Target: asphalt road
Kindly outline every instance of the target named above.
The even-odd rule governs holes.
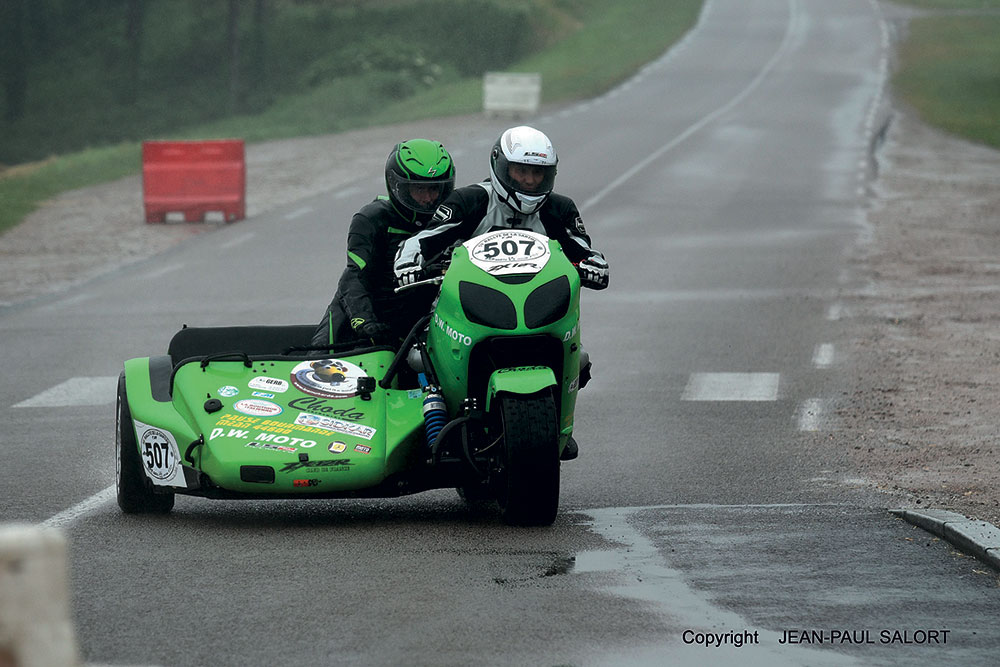
[[[836,296],[855,286],[844,255],[865,231],[871,151],[882,118],[890,34],[878,5],[868,0],[708,0],[701,21],[682,43],[631,81],[601,98],[529,120],[550,135],[561,155],[558,189],[578,200],[591,235],[612,264],[612,288],[584,295],[584,340],[595,362],[595,380],[580,396],[576,422],[582,457],[563,466],[562,511],[552,528],[524,530],[502,526],[495,516],[471,515],[450,490],[387,501],[227,502],[182,497],[167,517],[123,517],[112,500],[114,381],[125,358],[161,353],[180,324],[302,323],[318,320],[343,263],[346,220],[381,188],[379,170],[359,175],[358,183],[197,237],[158,257],[0,315],[0,403],[5,427],[0,433],[0,519],[58,526],[70,537],[76,634],[86,662],[115,665],[466,664],[528,665],[683,664],[992,664],[999,649],[997,578],[976,572],[983,567],[890,515],[885,499],[862,492],[837,470],[841,454],[816,446],[816,434],[837,427],[832,407],[854,368],[835,345],[845,334]],[[439,137],[452,149],[467,182],[485,174],[488,148],[509,120],[477,121],[480,137],[445,121]]]

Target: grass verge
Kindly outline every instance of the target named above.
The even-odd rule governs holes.
[[[893,90],[901,101],[915,110],[923,121],[978,143],[1000,148],[1000,17],[1000,0],[905,0],[906,4],[928,10],[940,10],[911,20],[907,37],[899,49],[899,67],[892,80]]]
[[[541,53],[528,57],[507,70],[542,72],[544,104],[582,98],[603,92],[667,49],[696,22],[703,0],[623,0],[612,3],[601,0],[577,0],[553,3],[569,13],[576,27]],[[242,137],[248,142],[336,132],[415,119],[477,112],[481,108],[482,90],[480,77],[464,79],[422,91],[407,99],[386,101],[386,91],[392,84],[376,76],[335,79],[305,94],[285,97],[261,114],[235,117],[195,127],[160,138],[183,139],[218,137]],[[116,146],[88,150],[14,168],[0,174],[0,232],[19,223],[44,201],[61,192],[104,182],[138,172],[141,166],[140,143],[127,143]]]

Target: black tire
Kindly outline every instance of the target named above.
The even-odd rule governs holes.
[[[495,489],[504,522],[510,525],[525,526],[552,525],[558,512],[559,492],[558,414],[552,397],[548,392],[528,397],[515,395],[500,396],[494,423],[502,427],[503,441],[502,459]]]
[[[173,509],[175,498],[174,493],[154,493],[143,472],[137,442],[127,399],[124,372],[119,376],[116,412],[116,480],[117,502],[123,512],[129,514],[142,514],[146,513],[161,514],[169,513]]]

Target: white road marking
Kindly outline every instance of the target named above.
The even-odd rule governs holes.
[[[789,17],[785,32],[781,43],[776,51],[750,83],[727,103],[704,116],[670,141],[665,144],[618,177],[580,206],[580,211],[585,211],[602,200],[613,191],[647,168],[652,163],[702,129],[734,108],[758,88],[790,47],[796,29],[800,23],[797,19],[797,4],[792,0],[788,0],[789,10]]]
[[[79,377],[69,379],[42,392],[11,406],[17,408],[82,406],[94,406],[114,403],[116,399],[118,376],[108,376],[104,377]]]
[[[42,527],[55,528],[61,528],[65,527],[84,515],[88,514],[115,498],[116,492],[115,486],[110,486],[88,498],[57,514],[41,523]]]
[[[45,305],[39,308],[40,311],[45,312],[51,312],[66,307],[74,306],[91,300],[95,297],[94,293],[84,292],[53,303]]]
[[[812,361],[815,368],[823,369],[828,368],[832,365],[834,357],[835,351],[834,345],[829,343],[824,343],[817,346],[815,349]]]
[[[800,407],[797,417],[798,430],[805,432],[814,432],[822,430],[825,419],[825,408],[824,401],[814,398],[812,399],[806,399]]]
[[[693,373],[682,395],[682,400],[691,401],[772,401],[777,400],[780,381],[780,373]]]
[[[184,264],[177,263],[169,265],[156,270],[145,273],[142,277],[148,279],[152,279],[161,277],[169,273],[180,270],[184,268]]]
[[[334,199],[342,199],[359,193],[363,191],[362,186],[353,186],[340,191],[334,195]]]
[[[822,505],[713,505],[618,507],[583,510],[583,514],[589,517],[587,527],[612,545],[608,551],[577,553],[575,572],[605,572],[612,579],[611,592],[625,598],[637,600],[660,613],[677,627],[693,631],[740,634],[742,629],[755,628],[751,621],[715,603],[711,597],[691,586],[683,572],[672,565],[653,539],[637,524],[636,517],[649,510],[719,508],[777,508],[818,507]],[[631,664],[729,664],[770,665],[774,664],[853,665],[857,663],[849,656],[802,646],[780,646],[781,635],[777,630],[753,629],[754,645],[747,647],[726,643],[707,649],[702,645],[663,641],[662,645],[636,647]],[[713,660],[706,661],[706,650],[710,650]]]
[[[647,306],[651,304],[680,302],[739,301],[802,298],[826,299],[834,293],[834,289],[788,287],[790,288],[736,288],[641,291],[629,291],[623,290],[601,293],[600,298],[602,303],[633,304]]]
[[[221,245],[221,249],[229,249],[237,246],[249,241],[256,236],[255,232],[247,232],[234,238]]]
[[[307,206],[295,210],[285,215],[284,218],[286,220],[293,220],[306,215],[313,212],[313,208]]]

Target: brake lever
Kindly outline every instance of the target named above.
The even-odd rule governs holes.
[[[393,292],[398,294],[398,293],[415,287],[433,284],[436,285],[440,285],[443,281],[443,276],[436,276],[423,280],[414,282],[407,285],[396,287]]]

